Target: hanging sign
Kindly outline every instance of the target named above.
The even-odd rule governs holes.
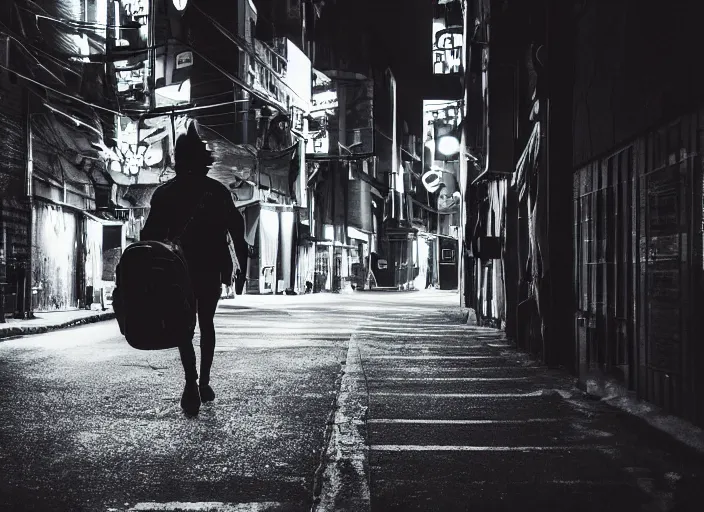
[[[432,169],[423,175],[421,180],[427,191],[433,193],[439,189],[442,184],[442,172],[436,169]]]

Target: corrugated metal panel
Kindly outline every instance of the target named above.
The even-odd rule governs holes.
[[[673,413],[703,424],[704,379],[700,371],[704,353],[699,343],[703,322],[692,306],[701,303],[704,274],[702,255],[704,245],[702,161],[698,153],[704,145],[704,140],[697,142],[700,119],[695,115],[688,115],[639,139],[631,146],[581,169],[575,179],[575,272],[579,320],[576,326],[581,375],[596,370],[617,376],[643,398]]]

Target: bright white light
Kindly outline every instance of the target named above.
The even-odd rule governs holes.
[[[86,56],[90,55],[90,49],[88,40],[85,34],[81,35],[73,35],[73,39],[79,54],[82,56]]]
[[[189,79],[179,84],[174,84],[156,89],[157,102],[157,106],[168,105],[176,103],[188,103],[191,99],[191,83]]]
[[[460,147],[460,143],[456,137],[452,136],[445,136],[439,139],[438,145],[438,149],[442,154],[447,156],[455,154],[459,151]]]
[[[96,9],[95,13],[96,19],[96,23],[99,25],[107,25],[107,0],[97,0],[96,5]]]

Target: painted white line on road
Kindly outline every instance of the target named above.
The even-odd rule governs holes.
[[[460,326],[452,326],[437,324],[419,324],[414,322],[412,327],[407,322],[399,323],[391,321],[383,321],[383,320],[376,323],[372,323],[366,322],[359,325],[362,327],[372,329],[379,327],[383,327],[387,329],[414,331],[418,329],[428,328],[441,329],[445,332],[448,331],[455,331],[464,333],[469,332],[467,328]]]
[[[477,452],[481,451],[486,452],[520,452],[543,451],[565,451],[600,450],[605,447],[584,445],[572,446],[479,446],[457,445],[370,445],[370,451],[388,451],[395,452],[412,451],[421,452],[438,451],[449,452],[451,451],[458,452],[468,451]]]
[[[373,424],[418,424],[441,425],[505,425],[521,425],[531,423],[548,423],[561,421],[556,418],[532,418],[524,420],[490,420],[484,419],[462,420],[434,419],[369,419],[366,423]]]
[[[370,391],[370,395],[377,396],[419,397],[444,398],[523,398],[528,397],[549,396],[541,391],[526,393],[498,393],[494,394],[486,393],[423,393],[401,392],[376,392]]]
[[[443,371],[458,372],[468,372],[491,371],[518,370],[541,370],[542,368],[538,366],[508,366],[504,367],[472,367],[450,368],[442,368]],[[376,368],[375,371],[394,372],[423,373],[429,372],[428,367],[405,367],[389,368],[383,367],[385,368]],[[432,371],[437,372],[437,368]]]
[[[368,382],[381,381],[397,381],[412,382],[416,381],[445,382],[498,382],[521,381],[528,380],[528,377],[459,377],[380,377],[378,378],[368,378]]]
[[[630,485],[622,481],[615,481],[611,480],[605,481],[583,480],[531,480],[517,481],[511,480],[511,487],[520,486],[529,486],[534,487],[540,485],[555,485],[578,486],[592,487],[619,486]],[[496,481],[478,480],[462,480],[462,486],[479,486],[484,487],[492,485],[502,485]],[[377,484],[386,483],[394,484],[397,482],[392,479],[377,478],[374,479]]]
[[[388,337],[395,336],[393,337],[424,338],[443,338],[454,339],[458,336],[465,336],[465,333],[460,332],[456,333],[440,333],[442,334],[431,333],[404,331],[380,331],[368,329],[360,329],[358,331],[360,335],[365,336],[371,336],[371,335],[383,337]],[[363,338],[362,341],[366,341]]]
[[[232,503],[214,502],[167,502],[163,503],[153,502],[145,502],[136,504],[133,508],[129,508],[129,512],[185,511],[204,512],[265,512],[277,508],[281,508],[284,504],[275,502]]]
[[[438,341],[438,343],[428,344],[405,343],[401,344],[389,344],[388,341],[376,341],[378,342],[367,341],[365,344],[365,349],[370,350],[402,350],[419,351],[442,350],[464,350],[474,352],[489,352],[485,346],[476,344],[467,344],[458,342],[450,343]]]
[[[403,355],[369,355],[368,359],[389,359],[412,360],[464,360],[487,359],[504,359],[500,356],[454,356],[432,355],[405,356]]]
[[[313,334],[345,334],[349,335],[353,329],[351,328],[325,328],[321,326],[310,325],[299,327],[300,326],[272,327],[246,327],[222,328],[217,330],[224,333],[249,334],[272,334],[276,333],[283,334],[289,333],[294,334],[304,334],[308,333]]]

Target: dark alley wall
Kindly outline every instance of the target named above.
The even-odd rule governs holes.
[[[576,22],[574,112],[574,165],[578,166],[597,157],[655,125],[675,117],[701,101],[704,96],[704,73],[701,63],[701,50],[704,46],[704,33],[700,26],[704,6],[699,2],[688,0],[677,0],[662,3],[633,0],[586,0]]]
[[[431,0],[333,0],[325,3],[323,15],[316,25],[314,39],[318,43],[313,66],[320,70],[337,69],[367,74],[370,63],[376,71],[391,68],[398,82],[398,110],[402,119],[407,122],[410,133],[420,135],[422,122],[422,99],[458,99],[462,97],[462,87],[456,76],[433,75],[432,64],[432,30],[433,4]]]
[[[375,0],[373,4],[375,43],[375,50],[380,50],[376,55],[378,59],[384,59],[393,71],[398,83],[398,108],[403,118],[408,124],[410,133],[421,135],[422,117],[422,99],[458,99],[462,97],[462,89],[457,77],[433,75],[432,62],[432,29],[433,7],[431,0]]]

